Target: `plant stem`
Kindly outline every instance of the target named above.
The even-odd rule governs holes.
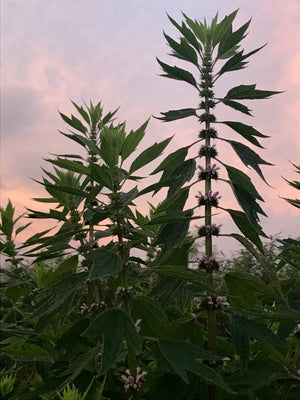
[[[202,79],[202,82],[206,91],[205,96],[205,112],[208,117],[210,114],[210,105],[209,101],[211,97],[210,91],[210,82],[209,77],[211,74],[211,49],[208,44],[204,56],[204,68],[207,70]],[[208,346],[208,350],[216,354],[216,312],[214,309],[208,308],[207,313],[207,324]],[[211,204],[205,204],[205,226],[212,226],[212,217]],[[205,238],[205,253],[208,258],[212,256],[212,236],[208,234]],[[208,271],[207,283],[210,288],[207,292],[207,296],[213,296],[213,287],[214,283],[212,270]],[[209,389],[209,400],[216,400],[216,386],[210,384]],[[208,196],[211,190],[211,177],[207,177],[205,181],[205,195]],[[211,167],[211,156],[208,152],[205,157],[205,167],[207,171],[210,165]],[[205,139],[205,147],[210,148],[211,144],[211,140],[208,134]],[[205,129],[208,130],[211,128],[209,119],[205,121]]]

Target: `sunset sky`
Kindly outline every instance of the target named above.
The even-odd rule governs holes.
[[[41,205],[30,199],[45,196],[43,188],[29,178],[41,179],[41,168],[47,165],[43,159],[49,157],[49,153],[74,153],[80,149],[57,132],[66,129],[58,114],[58,110],[68,115],[73,111],[70,98],[77,103],[102,101],[105,112],[120,107],[118,114],[120,121],[126,120],[128,130],[138,128],[148,117],[168,110],[196,106],[198,101],[197,95],[193,88],[185,83],[160,77],[161,70],[156,61],[156,56],[165,62],[187,68],[180,61],[168,55],[169,49],[163,36],[163,30],[175,39],[179,35],[167,18],[166,12],[178,22],[182,21],[181,10],[193,19],[202,20],[205,16],[209,22],[219,10],[219,20],[239,7],[235,24],[236,28],[252,17],[249,33],[243,42],[246,53],[268,42],[265,48],[251,58],[248,68],[239,72],[225,74],[216,87],[217,95],[222,96],[233,86],[256,83],[258,88],[285,92],[266,100],[247,102],[255,118],[220,107],[215,114],[219,120],[237,120],[252,126],[271,137],[262,141],[264,148],[257,150],[262,158],[275,165],[262,168],[270,187],[266,185],[253,171],[244,169],[225,145],[219,147],[220,158],[248,172],[265,201],[263,207],[269,218],[262,218],[263,229],[268,235],[297,236],[300,232],[300,212],[279,197],[300,197],[282,178],[299,179],[289,161],[300,164],[300,96],[300,0],[185,0],[47,0],[1,0],[1,206],[5,206],[9,198],[15,206],[18,214],[24,212],[26,207],[41,209]],[[196,140],[199,128],[193,118],[165,124],[153,118],[149,122],[143,148],[170,136],[175,135],[165,154]],[[223,224],[225,232],[236,230],[226,214],[219,214],[217,222]],[[232,194],[224,188],[222,207],[233,207]],[[226,252],[235,246],[230,239],[220,239],[217,245]],[[241,140],[234,132],[219,127],[219,135],[236,140]],[[35,222],[20,239],[37,232],[41,225]],[[187,206],[195,205],[194,192]],[[145,203],[140,205],[147,214],[147,207]],[[150,201],[157,202],[161,199],[156,196]],[[151,165],[148,173],[156,167]]]

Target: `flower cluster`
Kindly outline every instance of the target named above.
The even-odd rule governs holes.
[[[214,236],[218,236],[220,232],[220,227],[223,225],[219,225],[214,224],[210,225],[204,225],[198,228],[198,237]]]
[[[194,196],[198,199],[198,203],[199,207],[203,205],[209,205],[213,207],[217,207],[221,198],[218,191],[216,192],[209,191],[208,195],[203,195],[199,190],[198,195]]]
[[[216,145],[208,146],[202,145],[200,148],[199,153],[199,157],[201,157],[208,156],[213,158],[217,157],[218,153],[216,149]]]
[[[217,131],[213,128],[207,128],[209,129],[204,129],[200,131],[199,136],[199,138],[204,139],[208,138],[212,138],[213,139],[218,137]]]
[[[124,300],[129,298],[133,296],[135,292],[134,288],[132,286],[124,287],[119,286],[116,291],[115,294],[116,297],[120,300]]]
[[[294,330],[294,335],[298,338],[300,339],[300,324],[297,324],[297,325]]]
[[[137,370],[136,376],[135,378],[131,375],[129,370],[127,368],[126,372],[126,376],[125,374],[121,375],[121,378],[124,382],[124,387],[127,392],[128,389],[132,389],[136,391],[139,391],[142,385],[145,380],[145,375],[146,377],[147,373],[146,371],[141,371],[140,367],[138,367]]]
[[[222,259],[218,261],[214,257],[210,257],[204,256],[200,259],[201,258],[196,258],[195,262],[196,261],[199,269],[205,269],[207,272],[212,271],[218,271],[223,265],[225,261],[225,260]]]
[[[84,315],[88,313],[95,312],[95,311],[99,311],[103,310],[106,306],[106,303],[103,301],[98,302],[100,303],[92,303],[89,307],[86,303],[82,303],[81,307],[80,308],[81,314]]]
[[[206,112],[206,113],[201,114],[199,118],[200,122],[215,122],[216,120],[216,119],[215,115],[211,114]]]
[[[202,166],[198,166],[199,170],[200,170],[199,175],[199,180],[218,179],[218,170],[221,168],[214,164],[212,166],[210,165],[209,164],[205,170]]]
[[[140,333],[141,332],[141,328],[140,324],[142,320],[143,319],[137,319],[137,321],[135,323],[135,327],[137,332]]]
[[[215,297],[207,296],[206,298],[202,300],[196,297],[195,296],[194,301],[196,304],[196,308],[197,310],[206,309],[212,309],[216,310],[224,308],[228,306],[229,306],[229,302],[227,300],[226,296],[219,296]]]

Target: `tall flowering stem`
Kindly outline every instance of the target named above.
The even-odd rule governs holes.
[[[214,279],[213,274],[218,272],[219,263],[212,257],[213,237],[219,235],[220,227],[214,224],[212,220],[212,207],[218,207],[219,193],[212,191],[212,180],[217,180],[219,167],[215,164],[215,160],[219,161],[225,169],[229,180],[223,180],[229,184],[242,211],[222,208],[226,212],[230,215],[241,234],[224,234],[234,238],[249,249],[253,250],[253,246],[263,253],[260,236],[265,236],[259,224],[259,214],[265,215],[257,201],[263,201],[262,197],[258,194],[249,176],[240,170],[225,164],[219,160],[216,146],[211,142],[216,139],[221,139],[230,146],[237,156],[246,167],[252,167],[264,181],[265,180],[259,165],[271,165],[265,161],[251,148],[235,140],[220,138],[214,124],[223,124],[230,128],[253,146],[262,147],[257,139],[265,136],[252,127],[243,123],[234,121],[218,121],[211,111],[220,103],[244,114],[251,115],[249,107],[238,101],[243,100],[265,99],[279,92],[256,89],[256,84],[235,86],[220,98],[215,95],[215,85],[218,79],[226,73],[243,69],[247,64],[247,59],[265,46],[262,46],[246,54],[240,48],[240,43],[246,35],[251,19],[236,30],[232,28],[238,9],[218,22],[218,13],[213,19],[210,25],[205,21],[193,20],[183,13],[184,21],[180,25],[170,17],[168,18],[181,34],[179,42],[164,34],[174,57],[189,63],[198,70],[198,76],[185,69],[170,65],[158,60],[163,72],[162,76],[187,83],[193,87],[201,98],[199,106],[163,112],[160,120],[167,122],[189,117],[196,117],[203,128],[199,134],[201,145],[199,152],[199,158],[205,158],[205,164],[199,166],[198,179],[205,182],[205,192],[197,195],[199,207],[204,205],[205,211],[205,224],[198,228],[198,237],[205,237],[205,257],[198,262],[198,266],[206,270],[208,287],[206,300],[215,298]],[[212,353],[217,353],[216,340],[217,335],[216,310],[223,307],[206,307],[207,313],[207,324],[208,348]],[[193,165],[191,159],[182,162],[173,173],[169,171],[169,176],[178,176],[181,170],[180,183],[188,182],[192,176],[191,169],[187,170],[186,165]],[[210,400],[216,399],[216,389],[210,386]],[[228,301],[221,301],[226,296],[218,296],[219,301],[224,305]],[[176,192],[176,188],[171,188],[170,193]]]

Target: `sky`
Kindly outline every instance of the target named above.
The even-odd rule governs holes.
[[[216,95],[223,96],[233,86],[256,83],[257,88],[284,92],[267,100],[248,102],[255,118],[221,107],[215,111],[218,120],[237,120],[253,126],[271,138],[263,140],[264,149],[258,149],[261,157],[275,166],[263,168],[269,187],[252,171],[245,169],[226,145],[218,145],[219,155],[222,160],[244,170],[252,179],[265,201],[262,206],[268,216],[261,221],[266,235],[299,236],[300,217],[298,210],[285,202],[281,197],[300,197],[283,179],[298,179],[290,162],[299,164],[300,156],[299,122],[300,100],[300,0],[212,0],[208,1],[194,0],[109,0],[1,0],[1,206],[5,206],[9,198],[20,215],[27,208],[42,209],[42,205],[31,200],[35,197],[44,197],[45,191],[33,179],[41,179],[41,168],[49,168],[44,160],[52,153],[67,153],[78,152],[79,148],[57,132],[66,128],[57,110],[69,115],[73,110],[70,99],[79,104],[101,101],[106,112],[120,107],[118,114],[120,121],[126,120],[128,130],[137,128],[152,115],[156,116],[168,110],[196,106],[198,101],[197,95],[193,88],[185,83],[163,78],[156,57],[165,62],[186,68],[180,61],[168,56],[169,50],[162,31],[177,39],[179,34],[167,19],[167,13],[180,23],[183,10],[191,19],[210,20],[219,12],[219,20],[239,7],[234,27],[238,27],[252,17],[249,33],[242,43],[246,53],[268,42],[266,47],[251,58],[248,68],[238,72],[224,75],[216,87]],[[198,123],[190,118],[165,124],[151,117],[142,149],[168,137],[175,135],[165,154],[196,141],[199,128]],[[235,203],[229,189],[218,185],[214,188],[221,191],[223,207],[232,207]],[[227,214],[219,213],[215,221],[223,225],[222,230],[227,233],[236,231]],[[40,230],[46,224],[34,221],[33,225],[20,235],[20,241]],[[236,247],[232,240],[221,238],[216,244],[221,250],[228,252]],[[219,128],[219,135],[235,140],[241,139],[228,129]],[[199,184],[191,194],[187,206],[195,206],[197,190],[204,190]],[[140,205],[144,213],[148,213],[147,202]],[[157,196],[150,200],[155,203],[162,199]],[[153,170],[156,165],[151,165],[145,175]]]

